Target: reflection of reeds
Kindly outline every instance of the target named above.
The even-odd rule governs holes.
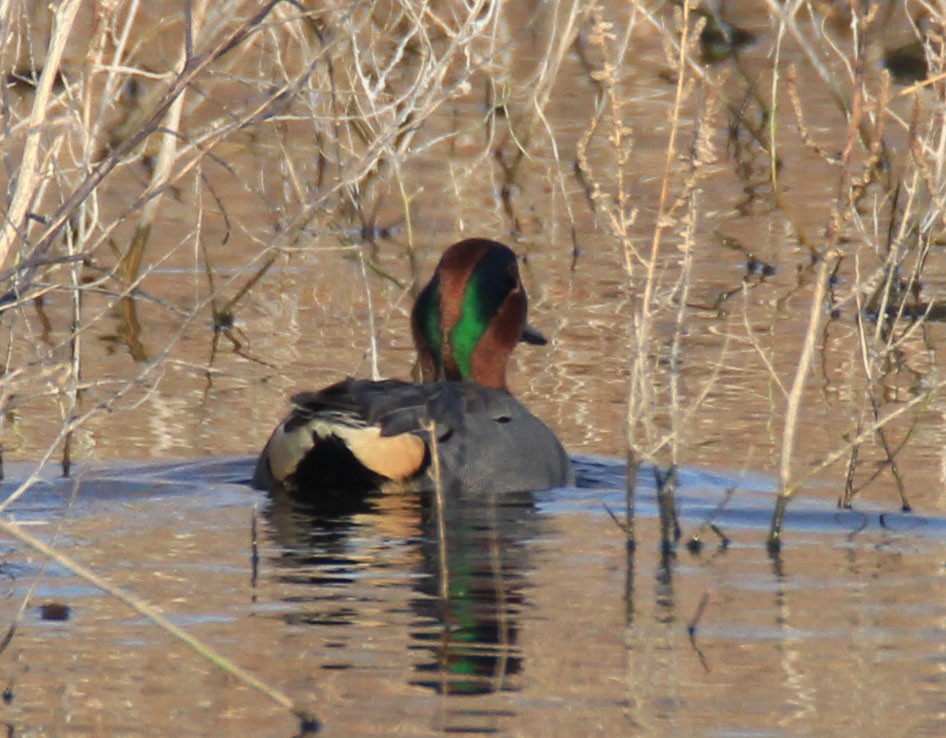
[[[388,232],[375,224],[375,213],[393,177],[399,183],[407,232],[411,233],[411,195],[402,171],[425,120],[467,84],[482,54],[474,51],[497,23],[499,4],[481,1],[436,11],[409,3],[311,11],[296,3],[192,2],[171,19],[135,0],[96,6],[91,38],[76,38],[78,0],[49,5],[36,4],[17,17],[14,2],[3,5],[3,50],[18,49],[14,34],[32,37],[44,12],[52,15],[49,43],[36,38],[27,77],[34,83],[13,89],[20,98],[2,144],[7,161],[17,159],[10,203],[0,227],[0,308],[9,337],[0,387],[0,418],[40,395],[60,404],[61,424],[40,461],[40,468],[60,449],[65,473],[82,453],[75,435],[92,417],[140,404],[161,377],[181,335],[209,312],[214,335],[232,330],[237,309],[278,259],[309,249],[314,233],[344,244]],[[159,270],[200,252],[209,289],[200,290],[195,276],[193,303],[183,309],[150,293]],[[90,375],[82,364],[84,337],[92,333],[124,347],[139,366],[135,375],[116,383]],[[41,297],[69,299],[71,324],[60,344],[55,313],[33,346],[32,366],[20,366],[31,335],[15,333],[28,307]],[[269,159],[275,139],[303,120],[312,127],[319,151],[311,168],[294,148],[282,148],[285,177]],[[259,229],[217,192],[214,183],[221,175],[244,184],[245,193],[270,207],[271,222]],[[230,240],[229,223],[235,223],[243,240],[224,255],[238,267],[226,276],[216,272],[208,246],[207,221],[219,217],[229,225],[221,247]],[[174,326],[164,344],[155,346],[137,309],[143,296],[151,307],[165,308]],[[114,594],[122,595],[80,566],[4,522],[4,530]],[[204,649],[203,654],[287,707],[288,699]],[[264,146],[242,171],[221,148]],[[8,510],[40,476],[38,468],[0,506]],[[179,199],[192,204],[181,229],[172,214]],[[138,609],[166,628],[160,615],[139,604]],[[1,58],[10,69],[21,70],[21,59]],[[101,307],[103,297],[114,303],[117,314]],[[186,633],[170,629],[176,636],[195,645]],[[177,52],[163,58],[173,38]],[[102,329],[114,318],[117,330]],[[122,194],[110,200],[108,187]],[[351,220],[359,223],[352,240]],[[126,106],[114,112],[116,98]]]
[[[348,218],[360,221],[355,239],[373,239],[390,231],[374,224],[375,213],[392,178],[398,182],[411,248],[411,194],[404,186],[403,163],[416,154],[410,149],[421,124],[463,85],[478,63],[471,52],[497,17],[495,4],[480,2],[456,15],[417,14],[411,3],[391,8],[391,15],[367,6],[353,15],[308,11],[288,3],[228,3],[225,8],[198,1],[170,22],[180,44],[166,71],[157,71],[164,58],[142,58],[156,37],[169,34],[166,21],[135,1],[102,9],[92,39],[81,39],[87,66],[73,51],[71,64],[63,64],[79,2],[60,3],[53,17],[49,52],[30,76],[36,84],[15,89],[30,104],[21,151],[14,136],[5,141],[8,153],[20,156],[11,205],[0,228],[2,309],[10,316],[31,297],[61,292],[75,296],[72,385],[78,383],[78,338],[107,319],[77,299],[82,292],[101,290],[118,295],[119,327],[108,334],[143,365],[138,382],[155,372],[154,359],[166,352],[148,347],[135,304],[160,265],[200,249],[210,293],[196,298],[191,308],[170,317],[176,321],[191,322],[211,307],[214,330],[229,334],[239,304],[277,259],[306,249],[314,234],[326,233],[345,244],[352,238]],[[286,201],[271,203],[284,216],[271,233],[251,232],[212,185],[221,172],[234,179],[248,178],[216,151],[229,144],[272,135],[285,121],[310,120],[315,131],[317,173],[311,180],[296,152],[283,146]],[[205,222],[217,215],[250,234],[255,248],[238,245],[247,256],[234,276],[214,279],[214,258],[209,257]],[[166,212],[182,197],[197,204],[183,240],[168,244]],[[102,188],[115,178],[136,178],[142,168],[148,176],[126,192],[122,209],[102,197]],[[243,88],[253,93],[236,99],[226,85],[259,67],[259,79],[248,76]],[[3,28],[31,35],[31,15]],[[75,267],[64,282],[55,266],[64,262]],[[65,258],[58,253],[64,233],[69,249]],[[270,199],[247,182],[246,192]],[[108,104],[117,100],[125,106],[114,113]],[[257,157],[261,173],[267,165],[265,155]],[[70,95],[81,84],[82,100]]]
[[[784,507],[811,475],[830,463],[848,462],[844,506],[877,474],[889,474],[906,509],[907,471],[898,460],[940,381],[922,377],[910,383],[908,399],[884,397],[885,381],[909,370],[902,353],[944,314],[943,302],[924,294],[923,279],[944,228],[946,163],[941,22],[931,17],[921,39],[926,80],[898,91],[869,57],[898,3],[851,4],[844,27],[802,22],[798,4],[764,3],[773,30],[750,65],[737,44],[710,68],[701,63],[700,37],[709,22],[727,29],[726,19],[699,17],[687,3],[539,3],[528,13],[508,2],[418,4],[399,0],[310,8],[298,2],[192,2],[168,20],[138,0],[98,5],[89,38],[77,38],[78,0],[66,0],[18,14],[3,4],[4,130],[2,142],[10,204],[0,225],[0,319],[7,339],[0,382],[0,431],[28,403],[42,403],[52,417],[42,464],[62,452],[64,469],[83,456],[81,431],[94,417],[139,406],[172,362],[180,336],[196,326],[230,338],[241,355],[278,370],[280,363],[245,348],[238,315],[282,265],[356,253],[368,296],[381,280],[401,291],[414,289],[421,269],[416,203],[434,181],[444,188],[438,208],[475,203],[451,216],[460,231],[507,230],[528,248],[556,232],[556,222],[528,230],[536,179],[572,235],[572,269],[579,272],[586,244],[601,240],[625,272],[615,332],[628,351],[625,429],[629,475],[624,527],[633,542],[634,491],[642,461],[673,469],[686,463],[697,420],[714,417],[708,398],[732,403],[718,382],[738,343],[771,397],[772,416],[752,430],[762,438],[772,427],[781,491],[769,540],[777,547]],[[700,235],[716,228],[704,188],[709,167],[731,174],[746,200],[730,207],[777,210],[791,248],[774,254],[762,232],[745,246],[728,239],[747,267],[708,307],[694,305],[700,261],[721,244]],[[831,406],[838,426],[836,444],[810,459],[799,447],[799,428],[813,411],[813,384],[830,385],[831,329],[852,325],[856,338],[845,397]],[[633,104],[637,84],[667,105],[660,171],[641,173]],[[799,149],[811,154],[809,180],[831,178],[832,196],[820,223],[804,215],[785,187]],[[694,309],[719,317],[731,309],[710,366],[693,367],[690,346]],[[597,100],[562,123],[555,108],[570,65],[587,73],[582,82]],[[116,379],[90,372],[91,335],[132,357],[134,369]],[[762,285],[806,330],[779,345],[782,316],[754,313],[750,296]],[[413,286],[386,275],[377,241],[401,237]],[[656,33],[666,50],[665,71],[639,80],[638,49]],[[193,299],[182,305],[156,288],[165,266],[193,280]],[[376,301],[369,300],[367,333],[373,368],[383,357]],[[516,46],[527,34],[538,40],[528,75],[517,67]],[[160,311],[172,327],[160,338],[149,333],[144,306]],[[661,490],[665,538],[673,538],[673,500]],[[32,24],[44,13],[52,13],[48,40]],[[482,192],[495,189],[495,212],[481,212]],[[416,168],[437,165],[435,176],[417,177]],[[30,47],[23,59],[4,56],[23,45]],[[468,153],[430,164],[462,146]],[[27,491],[34,474],[0,510]],[[574,142],[563,129],[583,131]]]
[[[260,680],[208,645],[180,628],[153,606],[97,574],[92,570],[28,533],[21,525],[0,518],[0,529],[5,535],[20,541],[99,589],[114,597],[158,626],[163,630],[187,645],[203,657],[243,684],[258,691],[279,705],[293,712],[299,719],[304,730],[312,730],[319,724],[314,714],[298,705],[281,691]]]
[[[640,462],[669,457],[669,473],[657,474],[663,547],[671,548],[679,537],[673,498],[675,468],[680,459],[685,427],[713,386],[712,378],[691,398],[685,398],[681,389],[681,354],[686,330],[702,170],[714,157],[711,132],[716,114],[716,94],[709,88],[687,149],[689,165],[681,169],[678,162],[680,141],[684,134],[683,111],[694,91],[688,72],[688,60],[695,50],[696,38],[690,34],[689,7],[685,3],[679,19],[681,34],[674,57],[668,58],[677,75],[667,146],[649,247],[640,248],[634,234],[638,213],[630,199],[628,170],[633,158],[633,135],[625,122],[626,114],[619,74],[627,49],[627,38],[616,42],[603,15],[593,13],[589,41],[602,62],[591,74],[602,92],[599,108],[579,146],[577,170],[592,203],[621,250],[629,290],[634,298],[634,309],[628,317],[630,332],[630,368],[625,432],[628,446],[628,474],[625,519],[622,525],[630,543],[634,542],[634,499]],[[592,139],[601,134],[613,148],[617,166],[607,174],[614,184],[606,184],[605,175],[594,170],[588,152]],[[656,334],[656,321],[665,312],[672,312],[673,333],[667,350],[660,346]],[[668,280],[665,263],[671,239],[681,258],[679,270]],[[669,415],[669,427],[662,426],[659,417]]]
[[[839,80],[825,61],[841,51],[829,43],[801,44],[846,120],[847,136],[840,153],[827,153],[808,131],[803,104],[795,84],[795,72],[788,75],[787,89],[802,138],[837,174],[836,198],[825,226],[825,246],[812,252],[817,263],[809,322],[791,389],[787,395],[780,465],[780,489],[768,541],[771,550],[780,547],[782,518],[788,501],[809,474],[793,475],[794,447],[803,394],[813,363],[825,312],[839,315],[846,301],[854,300],[863,380],[845,444],[825,454],[815,466],[821,468],[832,460],[848,456],[848,482],[840,503],[850,506],[861,445],[873,436],[893,477],[904,510],[910,509],[894,449],[885,426],[901,412],[895,410],[883,418],[876,393],[881,367],[896,365],[899,345],[922,326],[925,317],[907,307],[916,300],[929,246],[931,216],[941,221],[943,208],[935,194],[940,188],[929,175],[927,142],[921,140],[916,120],[908,129],[914,161],[891,163],[886,126],[902,122],[888,109],[891,96],[888,76],[873,78],[867,72],[866,53],[878,7],[867,10],[852,9],[855,58],[842,60],[850,77]],[[853,259],[856,265],[854,286],[847,298],[832,293],[830,302],[825,299],[830,283],[844,259]],[[879,262],[874,275],[861,280],[862,250],[853,246],[859,241],[870,245]],[[905,407],[925,405],[938,383],[918,394]],[[797,40],[801,32],[789,15],[778,16]],[[906,267],[910,273],[905,282],[907,289],[894,290],[894,282]],[[932,212],[920,204],[931,195]],[[816,57],[818,49],[827,49],[824,60]],[[887,221],[886,236],[876,225]],[[861,214],[871,207],[869,220]],[[901,203],[901,189],[908,195]]]
[[[634,307],[630,314],[630,370],[626,421],[629,467],[627,519],[622,526],[632,540],[636,467],[643,459],[673,467],[681,461],[692,419],[704,410],[703,400],[718,391],[716,371],[696,391],[683,383],[694,243],[704,211],[701,195],[700,168],[716,158],[700,129],[712,131],[720,108],[729,116],[731,151],[755,199],[767,188],[767,202],[779,211],[810,260],[798,266],[798,284],[782,301],[800,296],[806,301],[807,329],[797,345],[798,358],[788,374],[754,335],[758,327],[744,310],[745,340],[753,347],[774,388],[781,390],[777,411],[780,494],[769,537],[770,548],[778,549],[785,506],[811,473],[799,470],[797,438],[815,378],[815,365],[829,363],[828,330],[840,316],[855,313],[859,347],[859,376],[852,376],[850,422],[835,447],[807,464],[818,470],[841,459],[848,459],[848,482],[841,504],[852,504],[865,441],[873,440],[905,510],[910,509],[903,472],[898,460],[938,382],[925,387],[904,406],[885,410],[878,385],[901,365],[902,347],[922,333],[925,320],[938,319],[939,303],[921,301],[922,277],[930,247],[942,222],[943,121],[925,114],[919,97],[911,120],[900,119],[891,104],[895,97],[918,93],[916,87],[893,94],[889,77],[876,71],[869,56],[896,7],[850,8],[851,38],[838,42],[825,24],[820,33],[803,25],[785,6],[767,3],[773,26],[771,66],[751,71],[732,48],[734,73],[699,66],[693,40],[708,22],[726,23],[722,18],[699,17],[682,1],[671,18],[635,2],[635,14],[620,37],[607,5],[594,5],[580,49],[582,61],[601,96],[578,148],[577,175],[588,202],[621,251]],[[634,163],[633,126],[627,126],[625,66],[635,21],[662,34],[675,85],[666,139],[668,152],[656,194],[648,247],[641,247],[641,216],[628,196]],[[810,214],[798,212],[798,200],[785,197],[784,156],[799,139],[833,177],[835,199],[827,208],[820,241],[813,233]],[[798,72],[788,58],[801,58],[822,86],[816,91],[836,106],[841,137],[828,145],[809,125],[806,107],[815,90],[798,91]],[[745,248],[748,274],[742,288],[724,291],[714,308],[777,273],[769,264],[756,275],[754,247]],[[602,137],[610,150],[612,166],[602,172],[589,152]],[[942,65],[942,46],[931,42],[925,48],[933,81]],[[674,328],[667,344],[656,341],[655,325],[671,322]],[[666,268],[670,244],[681,257],[675,270]],[[890,140],[905,136],[909,143],[899,154]],[[683,147],[690,130],[696,143]],[[766,158],[765,165],[755,162],[760,151]],[[877,478],[876,470],[860,486]],[[724,342],[718,367],[727,353]],[[661,511],[667,512],[660,489]]]

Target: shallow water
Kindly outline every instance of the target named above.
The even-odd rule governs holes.
[[[389,178],[357,193],[382,230],[359,243],[360,223],[345,197],[325,202],[304,234],[234,306],[234,330],[214,334],[202,248],[212,264],[218,303],[225,304],[259,267],[259,252],[306,206],[320,176],[321,143],[309,127],[320,91],[317,78],[286,111],[226,139],[202,171],[183,177],[162,202],[139,295],[133,303],[95,289],[83,294],[80,412],[94,411],[74,432],[74,479],[59,480],[57,466],[72,313],[68,288],[0,313],[11,370],[4,378],[3,454],[6,496],[52,445],[45,475],[6,513],[30,531],[145,600],[256,676],[315,710],[327,735],[772,736],[940,736],[946,733],[946,464],[942,392],[891,433],[914,513],[901,514],[897,488],[876,442],[864,445],[855,481],[863,487],[852,512],[835,507],[846,476],[843,463],[814,477],[789,507],[783,552],[773,559],[763,545],[774,501],[786,387],[795,371],[813,289],[809,245],[821,247],[838,189],[836,170],[803,142],[783,88],[778,111],[781,192],[772,193],[768,159],[724,113],[712,120],[715,155],[698,184],[700,209],[679,371],[685,418],[669,418],[665,350],[672,337],[683,222],[668,230],[660,262],[654,374],[662,392],[653,419],[658,436],[676,422],[680,446],[656,453],[658,464],[680,463],[678,497],[684,542],[697,532],[703,548],[661,553],[651,467],[640,473],[636,552],[630,556],[617,522],[623,511],[626,407],[640,276],[627,278],[623,251],[573,171],[600,89],[591,81],[587,27],[564,57],[538,133],[528,142],[511,130],[532,108],[531,86],[547,58],[549,33],[561,26],[564,4],[522,3],[506,7],[494,60],[420,125],[400,172],[411,204],[408,230],[402,194]],[[500,238],[522,255],[532,322],[551,339],[547,348],[523,346],[513,361],[512,391],[557,431],[579,466],[579,486],[502,504],[450,502],[442,538],[429,505],[414,497],[382,495],[348,516],[320,519],[247,488],[253,457],[285,410],[289,393],[372,371],[372,347],[382,375],[407,378],[413,361],[407,319],[410,280],[427,278],[444,246],[468,235]],[[295,735],[298,720],[225,674],[119,602],[13,540],[0,537],[0,625],[18,624],[0,659],[0,723],[16,736]],[[653,234],[676,85],[659,31],[640,21],[622,72],[625,117],[634,139],[623,180],[638,213],[628,238],[646,250]],[[804,393],[795,469],[800,474],[840,445],[865,407],[855,311],[849,306],[824,321],[815,368]],[[706,71],[718,86],[697,87],[700,101],[724,88],[742,112],[759,115],[753,99],[766,87],[776,33],[761,4],[729,3],[734,19],[760,38],[737,59]],[[264,39],[259,54],[203,80],[182,125],[191,135],[242,110],[277,78]],[[933,320],[911,335],[875,384],[881,412],[896,409],[936,380],[946,328]],[[789,38],[779,60],[796,66],[809,132],[830,152],[846,141],[845,119],[799,45]],[[150,172],[142,159],[118,171],[100,191],[103,223],[128,209]],[[841,288],[875,265],[884,238],[848,225]],[[165,68],[180,42],[172,23],[141,43],[148,67]],[[617,181],[614,152],[601,132],[590,142],[589,159],[605,188]],[[910,26],[898,3],[870,41],[878,48],[909,41]],[[530,148],[513,186],[513,218],[501,201],[502,168],[525,142]],[[924,273],[924,297],[933,299],[946,288],[945,264],[934,249]],[[901,168],[910,153],[905,128],[890,121],[884,135]],[[602,3],[619,32],[629,20],[626,3]],[[486,109],[496,81],[509,97],[503,116]],[[915,98],[893,97],[889,112],[910,121]],[[868,227],[884,233],[887,210],[864,208]],[[43,619],[43,603],[68,605],[67,620]],[[691,136],[698,100],[685,103],[683,134]],[[844,78],[846,61],[821,51],[830,69]],[[917,107],[935,111],[942,101],[928,90]],[[69,63],[80,68],[88,48],[78,42]],[[120,246],[133,224],[130,216],[113,234]],[[849,51],[842,21],[832,38]],[[363,273],[356,253],[378,269]]]
[[[655,496],[645,483],[638,503],[642,543],[632,558],[606,508],[621,513],[622,468],[602,458],[579,458],[579,476],[597,487],[557,490],[502,504],[448,500],[444,549],[429,506],[412,497],[381,496],[356,514],[320,519],[245,487],[253,459],[240,458],[79,472],[79,484],[53,479],[39,484],[14,512],[35,535],[54,536],[59,549],[159,607],[170,619],[318,714],[326,735],[406,735],[452,733],[519,735],[820,736],[903,734],[942,735],[946,625],[945,518],[840,512],[829,504],[801,500],[786,523],[792,544],[776,559],[763,548],[773,487],[765,478],[691,472],[680,475],[679,499],[683,527],[693,531],[735,487],[716,523],[729,540],[726,546],[707,530],[702,552],[657,556]],[[3,676],[11,698],[2,715],[17,735],[202,735],[222,730],[248,735],[291,735],[298,726],[286,711],[234,681],[120,603],[17,546],[5,545],[3,573],[9,587],[0,614],[9,623],[31,587],[36,587],[5,658]],[[52,601],[69,605],[67,621],[44,621],[39,606]],[[252,518],[256,518],[258,564],[253,565]]]

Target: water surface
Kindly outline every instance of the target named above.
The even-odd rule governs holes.
[[[913,17],[902,3],[886,3],[861,40],[870,50],[855,71],[851,24],[833,3],[796,16],[800,36],[780,35],[764,4],[720,3],[757,41],[717,66],[693,65],[689,96],[675,109],[677,73],[667,55],[679,30],[675,7],[601,3],[617,43],[630,33],[617,75],[628,144],[622,170],[599,106],[603,60],[587,16],[558,58],[550,44],[568,24],[565,3],[508,3],[495,23],[444,67],[445,86],[410,124],[386,140],[405,145],[358,185],[327,196],[337,179],[363,163],[364,133],[386,129],[392,110],[382,105],[430,59],[386,26],[387,13],[328,11],[319,30],[286,17],[189,89],[180,139],[189,142],[256,109],[261,96],[323,50],[335,61],[333,83],[321,59],[280,107],[233,129],[163,194],[135,299],[117,299],[126,285],[106,276],[130,238],[153,164],[151,148],[128,159],[97,191],[94,237],[103,239],[82,270],[79,372],[71,374],[73,292],[67,272],[52,270],[50,291],[0,313],[4,356],[2,437],[6,496],[51,449],[44,476],[6,513],[29,531],[146,600],[256,676],[316,710],[327,735],[759,736],[944,735],[946,723],[946,496],[942,392],[888,429],[913,514],[901,513],[898,485],[877,437],[864,444],[851,477],[859,492],[851,512],[835,506],[848,475],[844,462],[813,477],[790,507],[781,556],[765,550],[784,426],[785,394],[796,370],[813,292],[812,253],[827,245],[835,205],[847,196],[835,156],[849,141],[848,117],[811,61],[812,53],[849,93],[852,69],[881,90],[881,51],[911,40]],[[451,500],[441,530],[428,500],[381,495],[347,515],[320,518],[248,488],[252,459],[284,412],[288,395],[351,376],[410,376],[413,357],[407,318],[413,283],[427,278],[446,245],[471,235],[498,238],[522,255],[532,323],[551,339],[547,347],[522,346],[512,365],[511,390],[554,429],[579,465],[581,486],[503,502]],[[0,659],[0,723],[17,736],[295,735],[298,721],[94,587],[10,539],[0,541],[0,625],[18,624]],[[851,301],[824,313],[812,374],[804,389],[793,470],[803,475],[871,416],[867,388],[883,413],[894,410],[936,384],[946,327],[933,320],[906,334],[872,382],[865,381],[856,309]],[[671,199],[684,191],[699,125],[714,149],[695,184],[693,223],[677,211],[658,253],[650,365],[657,399],[643,423],[651,441],[674,431],[677,444],[653,444],[652,463],[680,468],[678,499],[685,542],[696,532],[704,546],[662,553],[650,466],[641,473],[636,552],[630,556],[618,523],[623,511],[628,389],[643,286],[642,269],[628,273],[625,246],[649,251],[668,160]],[[838,239],[846,257],[831,285],[840,295],[879,265],[898,217],[892,192],[874,180]],[[942,100],[934,88],[900,96],[897,87],[883,110],[889,178],[909,175],[916,129],[935,131]],[[183,44],[180,19],[148,7],[132,61],[145,70],[168,70]],[[350,22],[394,73],[369,102],[345,54],[332,52]],[[622,243],[576,168],[586,141],[586,166],[607,196],[622,182],[634,217]],[[14,117],[5,154],[15,160],[32,97],[17,87],[4,99]],[[53,210],[82,174],[71,159],[57,159],[56,178],[37,214]],[[923,275],[923,299],[938,300],[946,285],[940,244],[933,244]],[[63,417],[87,414],[72,436],[73,478],[58,479]],[[772,160],[745,121],[775,121],[780,166],[775,190]],[[450,2],[431,9],[430,54],[449,48]],[[82,96],[67,86],[57,101],[59,131],[82,119]],[[85,71],[90,47],[80,32],[67,51],[67,81]],[[794,65],[807,141],[782,80]],[[680,302],[687,307],[674,372],[668,358]],[[164,84],[149,71],[136,80],[141,101]],[[539,100],[544,71],[560,58],[546,103]],[[44,603],[65,604],[67,619],[43,619]],[[47,49],[46,23],[36,23],[34,53]],[[768,101],[777,40],[780,83]],[[357,112],[359,127],[332,132]],[[242,292],[270,255],[272,267]],[[669,378],[679,380],[677,406],[670,399]],[[3,187],[11,187],[13,165],[0,172]],[[673,119],[682,125],[668,159]],[[97,28],[88,5],[84,34]],[[693,271],[683,272],[688,242]]]
[[[251,458],[80,472],[80,484],[50,479],[15,509],[16,517],[103,576],[157,605],[175,622],[290,696],[315,708],[327,735],[406,735],[461,732],[477,735],[850,735],[878,735],[895,728],[915,736],[942,734],[946,622],[945,519],[838,511],[831,505],[803,501],[788,519],[790,546],[774,560],[763,547],[772,493],[771,480],[694,472],[681,474],[679,498],[683,529],[692,534],[735,486],[717,523],[728,544],[706,530],[701,553],[658,554],[654,492],[645,485],[639,501],[641,544],[633,557],[606,506],[621,514],[621,466],[598,458],[578,459],[580,477],[612,482],[612,487],[566,489],[496,502],[448,500],[443,545],[430,502],[408,496],[382,496],[351,515],[320,517],[246,488]],[[285,710],[235,682],[125,606],[19,546],[4,547],[4,621],[10,622],[30,587],[36,587],[4,660],[4,678],[13,698],[4,708],[5,723],[24,735],[202,735],[222,729],[244,735],[292,735],[295,721]],[[38,605],[49,601],[70,605],[68,621],[44,621]],[[259,562],[253,563],[254,516]]]

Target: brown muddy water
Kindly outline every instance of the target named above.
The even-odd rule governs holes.
[[[163,198],[139,295],[132,304],[92,289],[83,296],[80,412],[101,408],[76,427],[71,478],[62,480],[57,463],[71,320],[70,292],[56,289],[0,315],[13,397],[2,426],[6,498],[53,448],[40,477],[3,515],[158,608],[172,621],[317,714],[325,736],[501,735],[518,736],[941,736],[946,734],[946,506],[942,392],[889,431],[913,513],[901,513],[897,486],[875,438],[861,449],[854,510],[838,510],[846,464],[816,474],[791,505],[782,553],[770,557],[764,543],[775,497],[785,403],[807,326],[814,278],[809,247],[823,247],[838,187],[838,170],[802,140],[784,88],[779,93],[780,192],[772,192],[767,158],[721,107],[710,119],[714,154],[701,174],[679,374],[686,418],[672,419],[663,377],[655,436],[679,422],[676,450],[654,444],[653,463],[681,465],[677,500],[685,538],[698,532],[704,547],[661,553],[651,466],[640,472],[636,552],[608,513],[623,510],[626,407],[640,275],[626,276],[624,252],[573,168],[600,95],[588,23],[564,54],[541,119],[526,139],[496,114],[487,126],[483,79],[458,86],[421,120],[396,175],[388,168],[359,192],[373,238],[363,243],[360,209],[329,202],[233,307],[233,330],[214,333],[204,259],[211,261],[219,303],[232,299],[263,262],[261,247],[282,234],[322,175],[310,108],[295,102],[253,128],[238,128]],[[428,502],[411,496],[381,495],[350,516],[314,517],[247,487],[254,458],[294,391],[372,372],[374,342],[380,375],[408,377],[413,359],[407,320],[412,279],[429,275],[443,247],[468,235],[498,238],[522,254],[532,322],[550,339],[549,347],[521,347],[512,370],[512,391],[554,428],[577,462],[578,486],[515,500],[447,502],[445,543],[440,541]],[[296,735],[299,720],[80,578],[12,539],[0,538],[0,624],[17,626],[0,655],[0,723],[14,736]],[[621,76],[622,114],[634,140],[624,171],[603,132],[590,138],[589,166],[607,188],[622,180],[636,210],[630,243],[650,250],[677,89],[659,27],[619,2],[602,10],[632,41]],[[814,369],[805,388],[794,468],[802,472],[845,443],[864,408],[856,311],[850,302],[822,321]],[[509,120],[528,105],[566,5],[525,3],[504,8],[491,36],[491,74],[504,82]],[[730,101],[758,117],[756,79],[767,89],[777,31],[765,8],[732,3],[736,22],[758,36],[738,57],[705,69]],[[909,336],[875,384],[881,413],[897,408],[935,384],[946,326],[931,320]],[[248,108],[270,81],[245,58],[198,87],[182,124],[200,132],[219,112]],[[795,38],[781,47],[779,65],[795,64],[810,135],[839,151],[847,135],[843,114]],[[668,230],[658,267],[655,367],[666,367],[684,255],[683,221]],[[846,225],[847,255],[833,284],[840,290],[876,266],[886,223]],[[927,90],[891,99],[885,142],[904,171],[911,151],[907,128],[918,105],[934,119],[942,100]],[[130,206],[150,174],[141,163],[118,170],[100,192],[103,222]],[[913,32],[904,13],[890,12],[870,37],[875,51],[908,42]],[[927,257],[922,288],[928,301],[946,294],[946,265],[939,245]],[[181,40],[172,23],[138,52],[167,67]],[[691,138],[708,85],[677,110]],[[504,169],[522,145],[526,154],[504,205]],[[853,42],[824,2],[829,36],[846,51]],[[825,65],[841,76],[845,61],[818,48]],[[651,19],[673,26],[672,8],[659,7]],[[129,238],[131,226],[120,222],[114,239]],[[880,78],[876,54],[865,72]],[[299,100],[319,92],[315,77]],[[400,186],[410,200],[408,229]],[[712,519],[727,543],[703,524]]]

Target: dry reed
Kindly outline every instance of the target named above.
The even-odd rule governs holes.
[[[239,340],[236,316],[280,267],[354,255],[369,313],[366,346],[374,374],[380,373],[379,307],[371,300],[378,283],[395,285],[403,305],[419,273],[418,238],[441,227],[415,222],[426,180],[417,172],[435,161],[439,180],[457,203],[481,201],[471,183],[485,180],[495,194],[491,211],[452,215],[457,230],[508,232],[527,250],[567,226],[574,270],[581,270],[584,250],[620,265],[624,279],[615,310],[626,386],[623,420],[628,463],[627,504],[622,525],[632,545],[638,468],[645,462],[672,469],[687,463],[699,422],[716,412],[733,361],[749,361],[772,393],[772,413],[756,432],[770,435],[780,489],[767,542],[778,550],[786,505],[808,479],[831,464],[848,461],[843,505],[853,505],[869,457],[891,472],[903,509],[910,506],[898,458],[941,385],[934,373],[905,400],[885,401],[883,379],[903,368],[902,353],[945,310],[921,291],[946,214],[946,114],[941,99],[944,71],[941,8],[920,2],[927,79],[897,92],[871,56],[897,3],[850,4],[842,30],[821,22],[812,2],[767,3],[767,68],[751,72],[737,55],[716,68],[700,62],[700,35],[715,19],[689,4],[550,2],[528,17],[512,3],[457,0],[433,5],[402,0],[358,4],[282,2],[186,2],[165,16],[135,0],[86,6],[69,0],[56,4],[0,3],[0,58],[5,76],[2,154],[8,203],[0,228],[0,325],[6,339],[0,383],[0,431],[5,452],[20,440],[12,419],[25,406],[56,418],[55,428],[28,445],[40,463],[0,506],[5,513],[26,494],[44,466],[60,454],[64,471],[90,454],[79,432],[107,415],[132,412],[154,394],[173,366],[213,378],[214,368],[177,355],[183,336],[212,318],[214,337],[226,333],[240,354],[276,373],[286,362],[256,355]],[[750,199],[776,211],[791,248],[744,247],[747,277],[707,307],[694,296],[714,217],[704,190],[724,161]],[[815,454],[798,450],[799,429],[836,353],[827,336],[845,313],[854,317],[848,400],[833,447]],[[640,49],[652,35],[663,47],[665,121],[658,177],[641,175],[641,134],[633,123]],[[804,150],[818,180],[831,179],[831,203],[817,227],[787,192],[784,163]],[[771,302],[800,309],[805,329],[782,340],[783,317],[755,313],[749,297],[768,277],[775,252],[784,275]],[[690,364],[693,313],[716,314],[741,295],[737,317],[718,321],[720,337],[709,369]],[[562,78],[580,68],[597,103],[562,124],[556,104]],[[103,334],[129,354],[132,366],[110,375],[90,355]],[[378,242],[394,234],[408,267],[405,281],[387,273],[377,257]],[[172,326],[158,345],[148,344],[138,312],[144,306]],[[524,74],[509,60],[530,33],[540,46],[535,66]],[[192,299],[181,302],[161,281],[178,269],[192,280]],[[664,544],[674,543],[673,496],[660,484]],[[539,216],[519,193],[537,180],[552,194]],[[836,118],[829,137],[809,107],[819,94]]]

